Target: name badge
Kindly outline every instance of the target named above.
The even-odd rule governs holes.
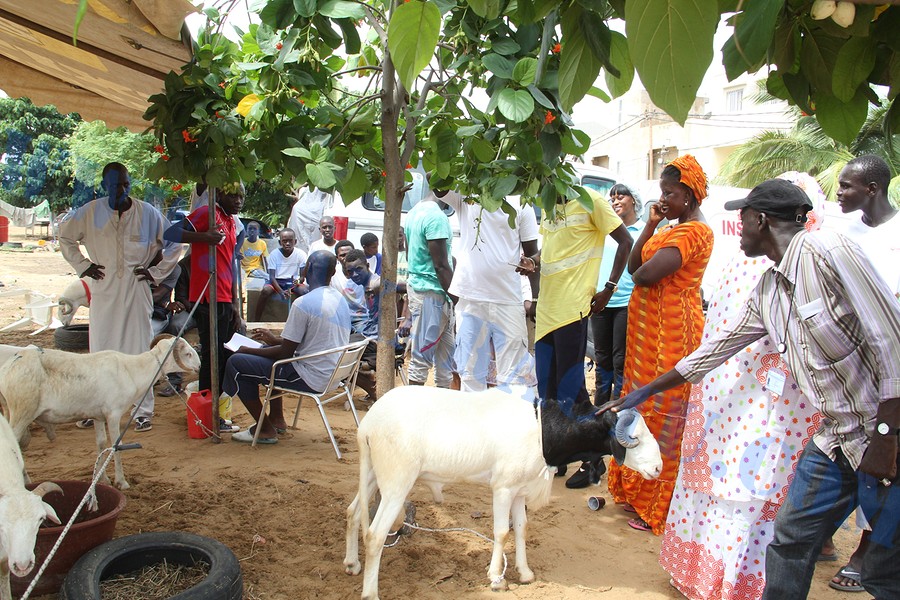
[[[775,368],[770,368],[767,373],[766,384],[767,389],[777,396],[781,396],[783,392],[786,380],[786,376],[784,372]]]

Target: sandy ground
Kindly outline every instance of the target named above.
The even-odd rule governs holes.
[[[144,433],[129,432],[124,441],[141,443],[142,449],[123,453],[125,474],[132,486],[126,493],[128,503],[119,520],[116,536],[146,531],[183,530],[215,538],[230,546],[241,561],[247,598],[265,599],[356,598],[361,594],[361,578],[343,574],[345,510],[356,492],[358,463],[353,418],[339,406],[326,408],[345,458],[337,461],[314,405],[302,406],[298,430],[289,430],[277,445],[253,449],[244,444],[188,439],[184,404],[177,398],[157,398],[153,431]],[[529,561],[539,581],[529,585],[517,585],[511,538],[507,543],[510,590],[499,595],[490,592],[486,574],[491,545],[470,533],[416,533],[383,552],[379,593],[383,599],[512,598],[527,600],[603,598],[613,600],[633,598],[665,599],[682,597],[668,585],[669,577],[658,564],[659,538],[626,527],[627,514],[612,503],[604,482],[587,490],[566,490],[563,479],[555,479],[552,504],[529,515],[528,541]],[[58,437],[52,444],[38,430],[25,454],[27,468],[36,481],[51,479],[89,479],[96,455],[93,433],[66,425],[57,427]],[[412,493],[419,525],[431,528],[464,527],[491,536],[491,505],[489,488],[463,484],[448,487],[443,505],[435,505],[424,487],[417,486]],[[58,252],[16,252],[0,249],[0,291],[20,286],[58,295],[76,275]],[[819,563],[809,598],[828,600],[847,597],[825,585],[839,563]],[[0,343],[54,347],[51,330],[31,337],[28,330],[0,334]],[[0,297],[0,328],[21,317],[23,297]],[[847,558],[857,542],[856,532],[848,528],[838,533],[838,553]],[[596,513],[585,505],[590,495],[605,496],[608,505]],[[20,229],[12,227],[10,240],[33,244]],[[234,420],[243,427],[250,424],[250,417],[239,409]]]

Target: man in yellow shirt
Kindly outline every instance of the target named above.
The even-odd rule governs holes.
[[[527,274],[539,269],[541,276],[536,318],[535,354],[539,396],[543,399],[556,399],[566,413],[572,415],[575,403],[589,403],[590,399],[585,385],[584,368],[589,316],[603,310],[616,288],[619,278],[624,271],[633,242],[630,233],[607,201],[595,191],[587,188],[593,200],[593,211],[588,211],[576,199],[557,205],[555,217],[545,212],[540,226],[543,242],[542,250],[532,256],[522,258],[519,271]],[[609,280],[600,292],[595,292],[605,241],[608,234],[618,245]],[[581,470],[571,478],[583,477],[587,486],[585,475],[590,465],[585,462],[583,475]],[[560,465],[558,475],[565,474],[565,465]]]

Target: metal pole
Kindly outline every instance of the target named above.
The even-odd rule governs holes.
[[[210,366],[211,371],[210,390],[212,398],[212,431],[216,434],[211,437],[213,443],[220,443],[219,430],[219,370],[218,366],[219,356],[219,350],[217,320],[217,244],[210,244],[208,257],[209,269],[209,285],[208,290],[209,296]],[[210,185],[208,189],[209,231],[216,232],[216,189]]]

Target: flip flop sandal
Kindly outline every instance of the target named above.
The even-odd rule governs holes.
[[[836,562],[839,558],[837,554],[835,553],[830,554],[820,553],[817,558],[817,562]]]
[[[623,510],[626,512],[631,513],[637,513],[636,509],[631,505],[627,503],[626,502],[623,506]]]
[[[862,592],[866,590],[861,585],[861,576],[859,572],[848,564],[843,567],[836,573],[834,577],[842,577],[850,580],[856,582],[857,585],[846,585],[834,582],[833,579],[828,582],[829,587],[840,591],[849,592]]]
[[[652,531],[651,526],[640,518],[635,518],[637,519],[632,519],[627,522],[628,526],[636,530],[649,532]]]

